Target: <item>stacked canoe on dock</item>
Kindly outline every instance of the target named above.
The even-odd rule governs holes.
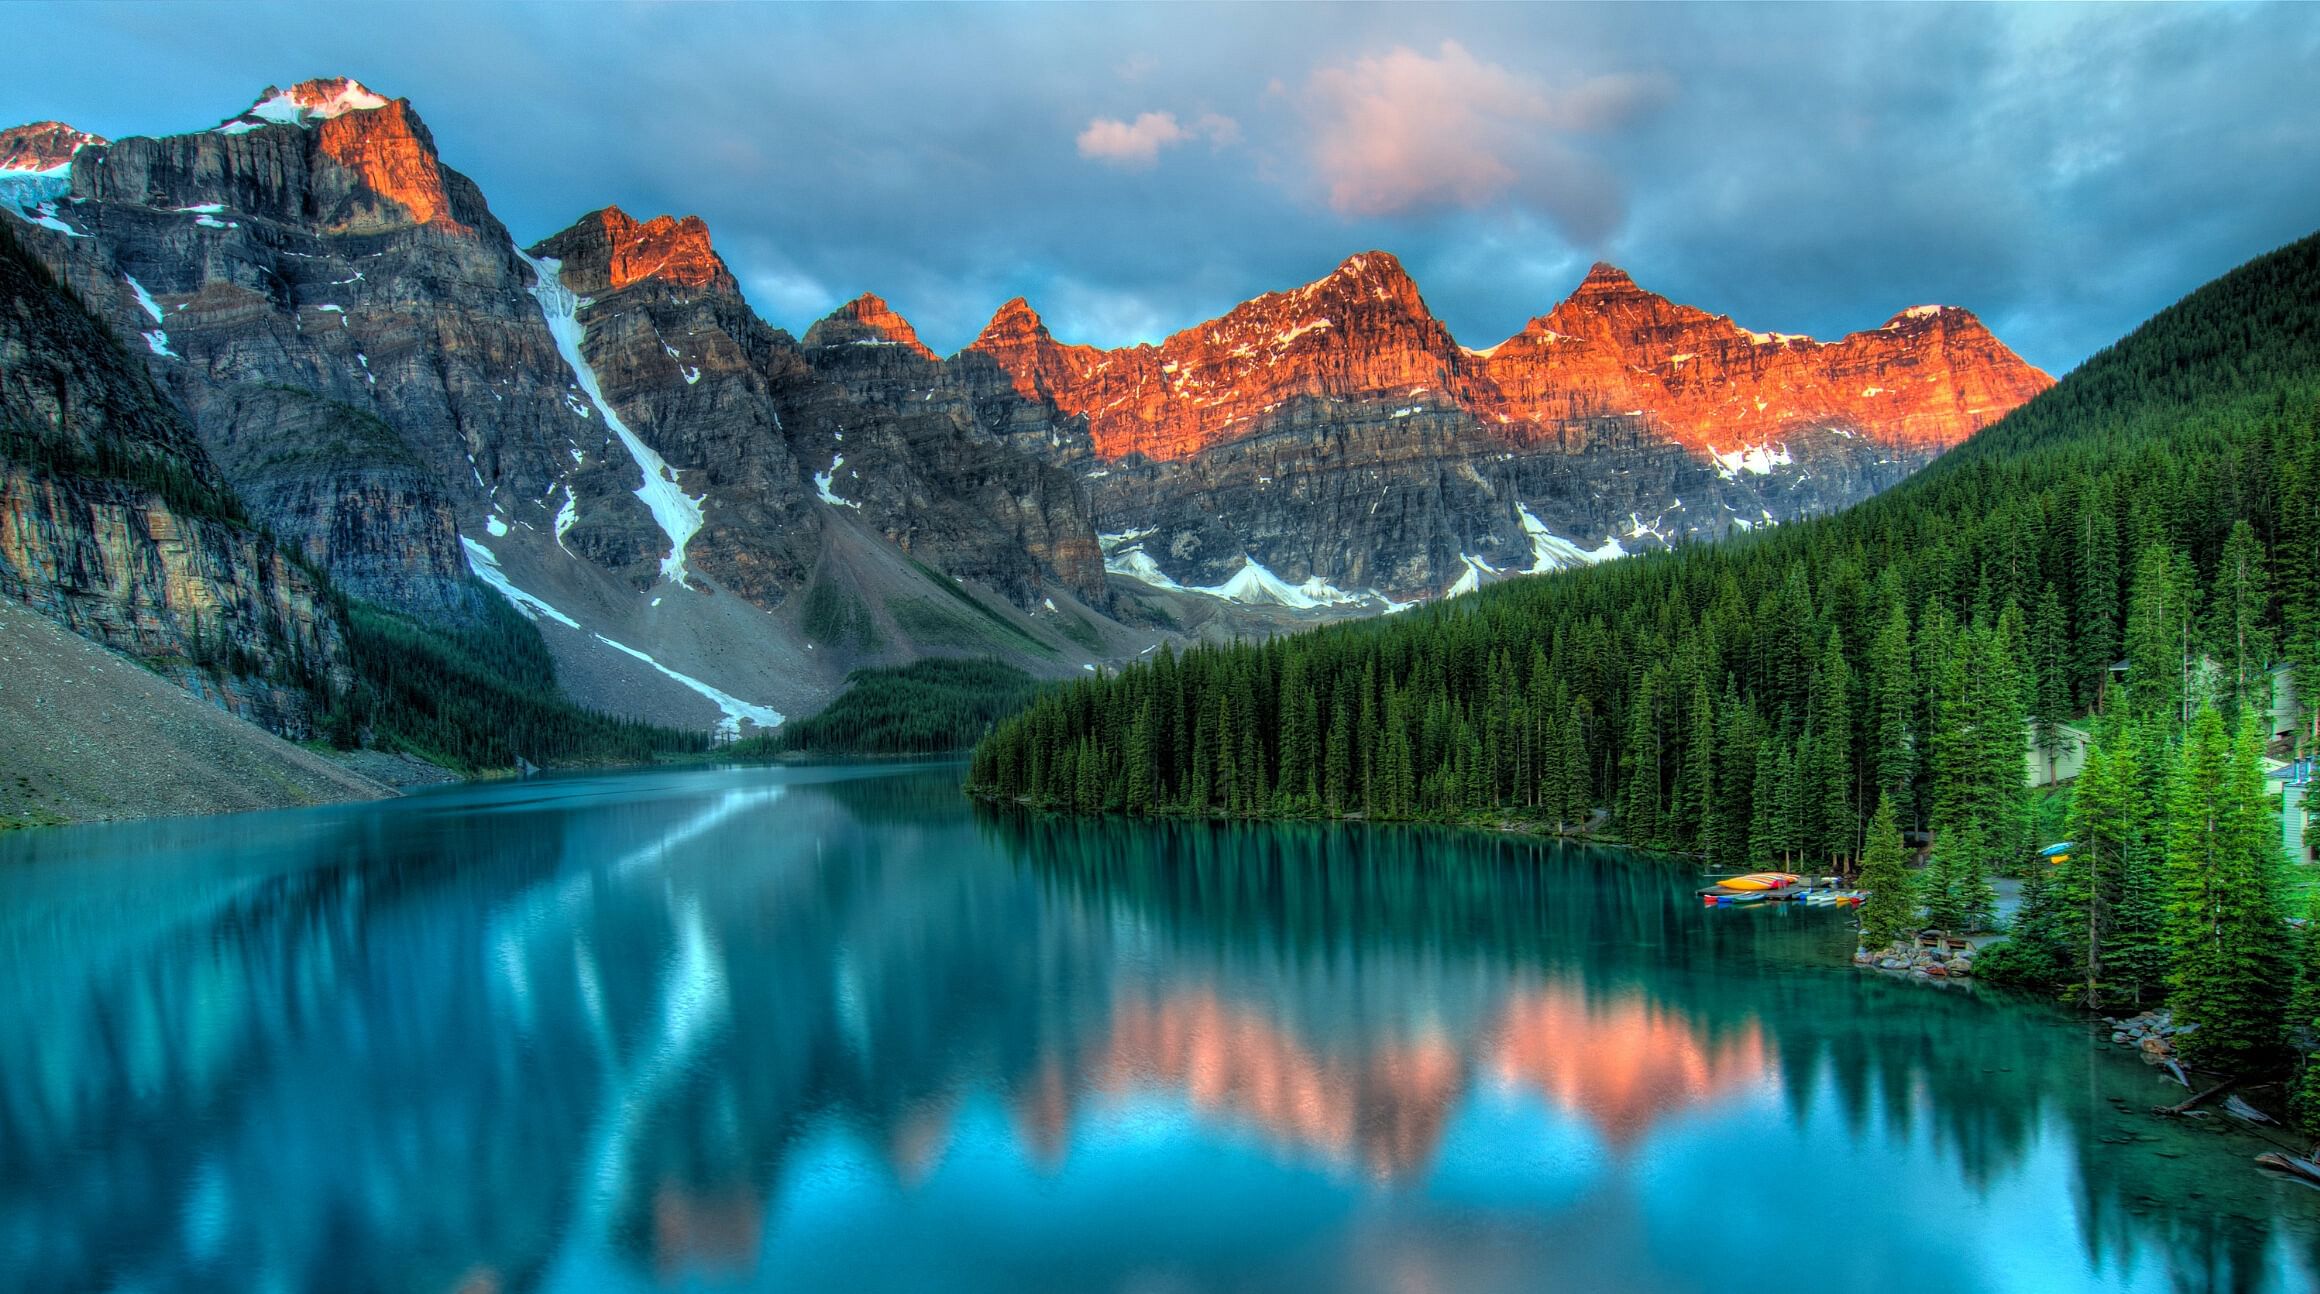
[[[1699,891],[1705,907],[1741,906],[1765,902],[1800,902],[1814,906],[1856,906],[1864,896],[1860,891],[1841,889],[1837,878],[1824,878],[1816,883],[1796,874],[1781,872],[1756,872],[1721,879]]]

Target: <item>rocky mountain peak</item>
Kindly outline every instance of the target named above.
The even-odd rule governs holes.
[[[1328,276],[1302,290],[1315,295],[1340,294],[1368,295],[1374,299],[1418,300],[1417,286],[1397,257],[1387,252],[1375,249],[1349,256]]]
[[[902,347],[925,359],[933,360],[939,357],[921,341],[912,325],[883,299],[873,293],[865,293],[843,304],[828,317],[828,321],[849,324],[859,335],[851,340],[888,343]]]
[[[587,214],[569,228],[535,246],[533,254],[553,257],[563,263],[563,283],[583,295],[619,290],[649,279],[686,288],[738,293],[738,284],[714,249],[707,225],[697,216],[672,217],[665,214],[640,223],[615,205]]]
[[[1599,261],[1593,263],[1573,296],[1595,296],[1640,293],[1641,289],[1626,271],[1607,262]]]
[[[268,85],[251,107],[219,127],[226,133],[244,133],[273,123],[309,127],[319,122],[336,119],[352,112],[366,112],[386,108],[395,102],[368,89],[359,82],[347,77],[328,77],[302,81],[286,89]]]
[[[103,138],[56,121],[43,121],[0,130],[0,172],[19,171],[48,171],[69,164],[72,157],[83,147],[108,143]]]
[[[1049,338],[1049,333],[1041,317],[1021,295],[1003,302],[972,345],[981,349],[987,343],[1019,342],[1034,337]]]
[[[1921,331],[1936,327],[1975,329],[1986,330],[1978,318],[1970,311],[1960,307],[1936,304],[1914,305],[1896,313],[1881,326],[1881,331]]]
[[[215,133],[231,137],[285,127],[310,133],[313,149],[353,174],[382,203],[374,204],[346,228],[371,233],[408,224],[466,228],[453,214],[453,203],[432,138],[406,99],[388,99],[346,76],[302,81],[286,89],[269,85],[251,107],[215,128]]]

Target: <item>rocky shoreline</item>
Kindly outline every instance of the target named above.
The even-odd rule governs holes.
[[[1897,944],[1876,951],[1861,950],[1853,957],[1856,966],[1922,981],[1972,978],[1976,948],[1959,949]]]

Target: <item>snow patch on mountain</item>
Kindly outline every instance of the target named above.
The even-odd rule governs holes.
[[[461,539],[471,572],[479,579],[499,593],[528,619],[537,620],[543,616],[573,629],[580,629],[580,623],[543,600],[516,587],[504,573],[495,554],[479,543],[463,535]]]
[[[724,716],[718,725],[720,734],[729,737],[738,737],[741,723],[745,720],[760,728],[771,729],[783,723],[785,716],[776,709],[746,702],[707,683],[667,667],[647,653],[596,633],[598,641],[646,664],[662,674],[705,697],[718,707]]]
[[[1276,605],[1299,609],[1313,609],[1326,606],[1358,603],[1364,599],[1359,595],[1349,594],[1316,577],[1294,586],[1281,579],[1252,557],[1244,556],[1244,564],[1228,581],[1216,586],[1194,586],[1188,590],[1248,605]]]
[[[351,79],[337,78],[303,83],[288,90],[270,86],[259,100],[237,117],[216,128],[222,133],[239,134],[271,124],[307,126],[314,122],[339,117],[351,111],[372,110],[385,107],[390,101]]]
[[[644,476],[644,484],[634,492],[670,540],[671,550],[661,565],[664,578],[688,588],[685,558],[686,546],[703,525],[702,496],[688,496],[680,487],[676,472],[620,419],[603,395],[596,375],[581,351],[585,330],[577,315],[581,300],[560,282],[561,263],[553,258],[535,258],[516,248],[516,254],[535,270],[536,281],[532,291],[556,345],[591,405],[627,449]]]
[[[1784,442],[1776,448],[1766,445],[1751,446],[1727,452],[1709,448],[1709,454],[1716,463],[1719,476],[1726,480],[1735,480],[1741,471],[1760,476],[1770,475],[1775,467],[1793,466],[1794,458]]]
[[[1443,594],[1444,599],[1453,598],[1472,593],[1480,589],[1482,574],[1494,571],[1488,564],[1471,555],[1461,554],[1460,559],[1465,569]]]
[[[87,236],[63,222],[57,215],[57,205],[70,191],[70,162],[42,170],[0,170],[0,205],[27,222],[73,237]]]
[[[1611,536],[1595,549],[1585,549],[1574,541],[1554,535],[1544,523],[1524,505],[1517,501],[1516,506],[1519,521],[1531,542],[1533,561],[1527,573],[1540,574],[1598,563],[1627,555],[1617,536]]]
[[[739,724],[744,721],[768,730],[784,722],[784,714],[770,707],[746,702],[703,681],[667,667],[647,653],[596,632],[594,639],[647,665],[714,703],[723,715],[718,731],[725,736],[739,736]],[[582,630],[580,623],[547,602],[515,586],[506,575],[493,551],[463,535],[461,539],[471,572],[508,601],[520,613],[535,621],[545,618],[575,630]],[[496,534],[505,527],[495,527]]]
[[[842,453],[834,455],[830,468],[813,476],[818,496],[826,503],[859,509],[862,504],[844,498],[836,494],[832,488],[835,477],[844,462],[844,457]]]

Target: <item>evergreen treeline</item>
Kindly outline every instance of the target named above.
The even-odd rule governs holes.
[[[1920,896],[1941,924],[1971,927],[1989,908],[1988,871],[2021,864],[2034,844],[2025,789],[2026,738],[2057,754],[2064,722],[2107,711],[2124,678],[2178,732],[2206,701],[2227,725],[2267,699],[2268,665],[2292,659],[2307,706],[2320,681],[2320,236],[2255,260],[2173,306],[2010,417],[1889,493],[1839,514],[1737,539],[1502,585],[1410,615],[1331,628],[1257,645],[1202,647],[1048,693],[977,747],[969,784],[978,793],[1085,811],[1441,819],[1516,815],[1554,828],[1604,821],[1631,843],[1701,852],[1717,864],[1844,865],[1859,855],[1866,820],[1887,801],[1900,828],[1938,841]]]
[[[900,667],[858,669],[849,675],[847,689],[821,713],[735,745],[733,753],[742,757],[797,751],[831,754],[912,755],[950,754],[967,748],[990,732],[994,723],[1022,708],[1036,693],[1040,684],[1023,670],[994,659],[925,659]]]
[[[361,744],[410,753],[463,774],[514,767],[519,756],[540,765],[648,762],[657,755],[697,753],[709,746],[706,733],[673,730],[588,709],[572,701],[556,684],[552,659],[535,626],[493,593],[482,598],[483,616],[474,626],[445,629],[356,600],[345,604],[353,685],[343,693],[323,698],[329,740],[343,748]]]

